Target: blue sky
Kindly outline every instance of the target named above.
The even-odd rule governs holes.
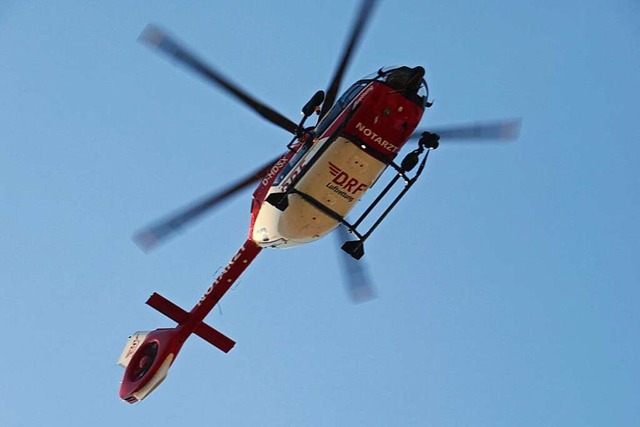
[[[432,155],[423,177],[368,243],[365,258],[375,279],[379,298],[366,304],[351,306],[344,292],[333,238],[294,250],[265,251],[207,320],[239,343],[227,356],[198,339],[189,340],[162,387],[141,404],[129,406],[116,397],[122,370],[114,364],[130,332],[172,325],[143,303],[154,290],[189,309],[246,238],[250,192],[244,193],[164,247],[146,256],[129,240],[134,230],[231,180],[283,151],[287,135],[135,40],[147,23],[158,23],[265,102],[294,119],[311,94],[327,85],[358,2],[239,2],[88,3],[29,1],[0,2],[0,231],[0,319],[5,329],[0,363],[0,426],[163,425],[210,423],[232,426],[275,425],[591,426],[636,425],[640,419],[639,296],[640,133],[637,103],[640,93],[640,8],[636,1],[438,2],[380,2],[344,82],[351,82],[388,64],[424,65],[435,106],[424,115],[422,126],[513,117],[524,118],[520,141],[508,144],[445,144]]]

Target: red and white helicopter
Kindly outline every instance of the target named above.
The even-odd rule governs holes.
[[[153,293],[146,303],[177,323],[176,327],[136,333],[130,337],[118,362],[125,370],[119,394],[124,401],[134,403],[145,398],[163,381],[187,338],[194,333],[225,352],[231,351],[236,342],[204,323],[204,319],[263,248],[287,248],[315,241],[337,228],[346,236],[356,237],[342,245],[353,271],[360,269],[358,261],[364,254],[363,244],[386,216],[416,181],[424,169],[429,152],[438,147],[440,138],[481,139],[510,139],[518,136],[520,120],[448,127],[428,131],[416,130],[425,109],[431,106],[422,66],[386,68],[358,81],[336,99],[343,76],[376,0],[364,0],[354,23],[342,56],[326,92],[318,91],[302,109],[303,119],[297,124],[254,98],[180,45],[157,27],[148,26],[141,35],[141,40],[158,49],[223,89],[269,121],[293,135],[285,153],[227,188],[148,228],[135,236],[142,249],[151,248],[180,228],[247,186],[259,183],[253,194],[248,238],[189,313],[157,293]],[[395,175],[355,220],[349,221],[347,216],[361,198],[374,184],[386,169]],[[366,283],[354,281],[351,287],[353,297],[360,300],[372,294]],[[394,160],[403,146],[409,140],[417,140],[417,147],[408,153],[398,165]],[[380,201],[389,199],[388,192],[398,185],[404,186],[385,208],[379,209]],[[306,120],[316,113],[320,116],[315,126],[305,127]],[[364,219],[373,224],[364,231],[360,229]],[[376,208],[382,211],[375,219],[368,218]]]

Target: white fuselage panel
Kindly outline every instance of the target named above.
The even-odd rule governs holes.
[[[309,196],[342,217],[347,215],[366,191],[375,181],[385,168],[386,164],[372,157],[356,145],[343,137],[338,137],[295,185],[296,190]],[[291,247],[317,240],[335,229],[339,222],[326,213],[306,201],[299,194],[289,194],[288,199],[288,207],[282,212],[267,202],[263,202],[254,224],[252,239],[262,247]],[[290,185],[293,180],[328,139],[317,141],[309,151],[288,173],[281,182],[270,189],[268,193],[284,192]]]

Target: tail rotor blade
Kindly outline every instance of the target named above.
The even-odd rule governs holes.
[[[326,92],[326,96],[320,114],[320,118],[324,117],[331,107],[332,107],[340,87],[343,76],[348,66],[354,50],[358,44],[363,30],[368,20],[377,0],[363,0],[357,19],[354,23],[349,38],[337,67]]]
[[[152,25],[148,25],[139,36],[139,40],[153,47],[158,49],[180,63],[221,88],[252,109],[268,121],[293,134],[296,132],[297,126],[294,122],[287,118],[270,107],[260,102],[240,88],[234,83],[182,46],[159,28]]]
[[[262,179],[268,171],[281,157],[268,163],[222,190],[213,193],[177,212],[142,230],[134,235],[133,239],[143,251],[147,252],[154,248],[168,238],[174,235],[185,226],[200,218],[214,208],[241,190]]]

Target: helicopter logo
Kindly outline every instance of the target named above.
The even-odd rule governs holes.
[[[350,202],[354,200],[353,195],[361,191],[364,191],[369,185],[362,183],[357,179],[351,176],[331,162],[328,162],[330,175],[334,176],[331,182],[326,184],[325,186]]]

